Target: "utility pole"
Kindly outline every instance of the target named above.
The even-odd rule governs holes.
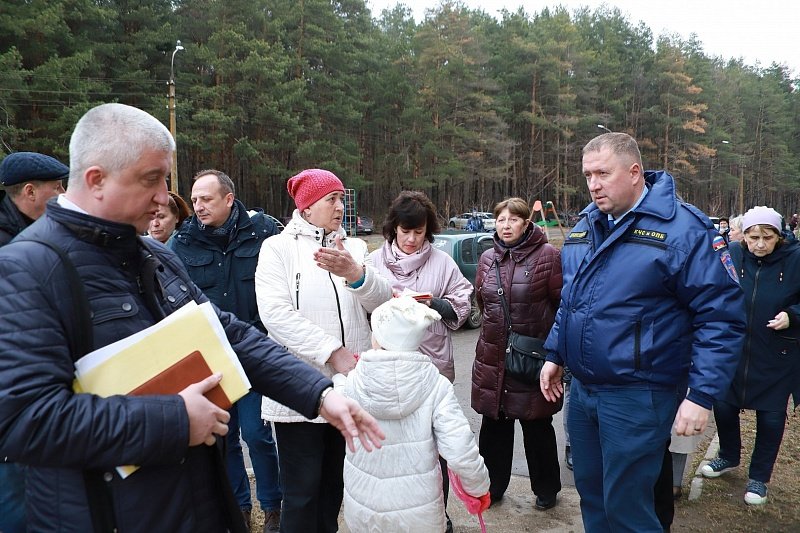
[[[176,46],[171,56],[170,76],[168,84],[168,105],[169,113],[170,131],[177,144],[176,131],[175,95],[174,68],[174,57],[177,52],[184,50],[180,40],[176,40]],[[172,162],[170,176],[170,191],[178,195],[177,153],[177,148],[173,151],[172,158]]]

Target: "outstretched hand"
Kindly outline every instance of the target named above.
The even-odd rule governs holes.
[[[336,235],[334,239],[336,247],[332,248],[320,247],[314,254],[314,259],[317,266],[339,277],[346,279],[348,283],[354,283],[361,279],[364,272],[362,266],[355,261],[349,252],[345,249],[341,235]]]
[[[550,361],[546,361],[543,366],[540,372],[540,385],[541,391],[546,400],[551,402],[555,402],[562,396],[564,391],[562,382],[563,368]]]
[[[333,390],[325,396],[320,411],[320,415],[340,431],[344,437],[350,450],[355,453],[354,438],[358,437],[364,449],[371,452],[373,448],[380,448],[385,435],[374,418],[353,400],[345,397]]]
[[[216,373],[197,383],[190,385],[178,394],[183,398],[189,421],[189,446],[196,446],[201,444],[214,445],[216,440],[216,436],[225,436],[228,432],[227,424],[230,418],[230,414],[217,406],[203,395],[218,385],[222,378],[222,373]]]

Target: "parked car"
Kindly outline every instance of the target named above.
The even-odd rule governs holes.
[[[449,231],[434,235],[433,246],[443,251],[452,257],[458,266],[462,274],[474,285],[479,258],[484,251],[493,247],[493,235],[483,233]],[[482,320],[482,314],[477,304],[475,291],[473,290],[470,313],[463,327],[474,329],[480,327]]]
[[[360,235],[369,235],[373,233],[373,220],[369,217],[362,215],[358,215],[356,218],[356,233]]]
[[[451,229],[457,229],[462,230],[466,229],[470,219],[473,215],[473,212],[467,212],[450,218],[448,221],[448,227]],[[486,212],[478,212],[476,213],[483,221],[484,231],[494,231],[496,222],[492,213]]]
[[[371,235],[373,232],[373,220],[369,217],[361,215],[355,216],[355,226],[356,234],[361,235]],[[353,221],[351,216],[346,216],[343,222],[343,227],[348,234],[352,234]]]

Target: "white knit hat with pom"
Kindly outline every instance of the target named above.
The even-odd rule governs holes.
[[[374,310],[371,317],[372,330],[375,338],[383,349],[395,351],[417,351],[429,326],[436,321],[441,319],[440,314],[426,305],[418,302],[409,296],[402,296],[389,300]]]

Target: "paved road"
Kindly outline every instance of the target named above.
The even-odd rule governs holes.
[[[509,533],[514,532],[583,532],[578,496],[574,486],[572,472],[565,467],[563,462],[564,434],[561,411],[554,416],[554,421],[561,464],[562,491],[559,495],[559,505],[546,512],[535,511],[533,504],[535,498],[531,492],[527,466],[524,456],[521,430],[517,423],[512,468],[512,480],[503,502],[486,511],[485,518],[488,531]],[[453,333],[456,379],[454,386],[459,401],[477,439],[481,417],[470,407],[471,371],[479,330],[462,329]],[[452,500],[447,506],[456,532],[480,532],[476,518],[466,513],[463,506]]]
[[[456,379],[454,387],[461,406],[469,421],[477,440],[481,417],[470,407],[471,381],[471,372],[479,330],[471,330],[463,328],[453,333],[454,355],[456,370]],[[561,464],[561,471],[562,485],[575,487],[572,472],[565,467],[563,462],[564,434],[561,411],[554,416],[554,425],[556,433]],[[512,466],[512,473],[516,475],[528,476],[528,471],[523,451],[522,436],[519,424],[516,424],[514,455]]]

